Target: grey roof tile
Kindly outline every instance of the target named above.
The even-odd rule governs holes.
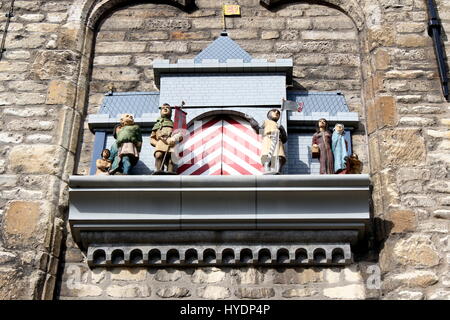
[[[201,63],[205,59],[217,59],[221,62],[226,62],[227,59],[241,59],[245,62],[250,62],[252,58],[249,53],[248,53],[237,44],[237,43],[227,36],[222,35],[219,37],[206,48],[195,57],[195,63]]]
[[[291,91],[287,91],[287,99],[298,102],[304,102],[303,111],[303,115],[308,116],[312,115],[314,113],[322,113],[326,112],[334,116],[341,112],[345,113],[349,112],[349,109],[343,94],[339,92],[313,92]]]
[[[128,92],[124,93],[114,93],[105,95],[102,105],[98,113],[101,114],[107,114],[111,117],[115,117],[120,114],[127,113],[133,114],[135,118],[141,117],[145,113],[154,113],[159,112],[159,92]]]

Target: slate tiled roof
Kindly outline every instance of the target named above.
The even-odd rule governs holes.
[[[327,112],[334,117],[338,112],[349,112],[349,109],[343,94],[339,92],[311,92],[291,91],[287,91],[287,99],[298,102],[303,102],[304,104],[302,113],[305,115],[311,115],[312,112]]]
[[[101,107],[98,113],[101,114],[108,114],[112,117],[115,117],[120,114],[127,113],[133,114],[135,118],[141,117],[143,113],[155,113],[159,112],[159,100],[160,92],[126,92],[120,93],[106,94]]]
[[[216,59],[223,63],[228,59],[241,59],[245,62],[250,62],[252,58],[249,53],[248,53],[243,49],[234,41],[226,35],[222,35],[214,41],[194,58],[194,63],[201,63],[203,59]]]

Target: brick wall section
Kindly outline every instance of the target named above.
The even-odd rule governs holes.
[[[361,93],[359,47],[356,29],[349,18],[337,10],[318,5],[300,4],[285,6],[274,12],[270,11],[259,5],[258,1],[240,1],[242,8],[242,17],[227,18],[227,29],[231,38],[256,59],[260,58],[272,60],[291,57],[294,61],[294,89],[321,91],[337,90],[344,91],[351,111],[361,111]],[[168,5],[143,4],[116,11],[101,24],[97,34],[88,113],[96,113],[104,93],[108,91],[108,85],[113,82],[118,91],[157,91],[153,79],[152,60],[157,59],[170,59],[172,63],[179,59],[188,59],[193,58],[219,36],[222,28],[221,5],[212,1],[196,3],[200,9],[190,14]],[[83,145],[78,173],[86,175],[89,171],[93,135],[86,130],[83,137]],[[361,139],[358,151],[363,161],[367,161],[365,142]],[[148,141],[144,141],[144,147],[151,148]]]

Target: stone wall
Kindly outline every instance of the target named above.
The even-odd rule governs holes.
[[[63,215],[60,210],[67,206],[67,200],[63,192],[67,176],[65,166],[75,154],[75,150],[70,147],[71,130],[76,131],[77,126],[64,127],[64,117],[74,117],[73,105],[76,70],[79,64],[79,55],[69,50],[60,42],[62,25],[66,22],[71,1],[15,1],[15,11],[8,30],[4,54],[0,62],[0,170],[0,299],[39,299],[52,297],[62,236]],[[6,21],[5,13],[9,11],[10,1],[1,1],[0,28],[2,36]]]
[[[94,32],[84,27],[96,13],[93,0],[67,1],[15,1],[16,11],[8,31],[6,50],[0,64],[0,248],[0,299],[52,299],[59,264],[57,298],[155,298],[185,296],[189,298],[256,298],[260,296],[273,299],[310,297],[315,298],[346,298],[405,299],[450,299],[449,263],[450,253],[448,239],[450,212],[449,154],[450,146],[450,105],[442,97],[432,41],[426,33],[427,15],[424,0],[379,0],[324,1],[340,7],[341,11],[324,6],[301,4],[282,5],[271,10],[264,9],[257,0],[234,1],[242,5],[243,17],[227,19],[230,36],[257,58],[294,58],[296,87],[311,90],[343,90],[352,110],[360,113],[362,125],[354,141],[358,153],[364,156],[368,144],[369,157],[364,159],[373,181],[374,247],[379,253],[378,265],[381,269],[381,291],[367,286],[371,273],[366,270],[377,262],[366,256],[357,256],[358,263],[346,269],[264,269],[108,270],[96,269],[89,271],[83,255],[72,241],[65,224],[67,217],[67,178],[74,172],[86,174],[90,159],[93,135],[87,130],[84,116],[96,112],[111,78],[119,80],[114,83],[118,91],[153,90],[151,63],[154,58],[191,58],[212,41],[221,29],[220,8],[216,1],[196,0],[199,10],[189,14],[168,5],[143,5],[114,10]],[[444,0],[436,0],[445,31],[450,30],[450,5]],[[10,1],[0,1],[0,12],[7,12]],[[4,29],[6,17],[0,14],[0,27]],[[450,49],[449,37],[444,37],[447,53]],[[68,236],[63,242],[63,229]]]
[[[364,281],[357,266],[342,268],[290,268],[284,269],[262,268],[241,268],[237,269],[212,267],[208,268],[186,269],[169,269],[137,268],[130,269],[122,268],[105,269],[101,268],[90,270],[83,264],[70,264],[64,275],[60,295],[60,299],[73,299],[77,298],[90,299],[205,299],[211,300],[234,299],[365,299],[366,295]]]
[[[450,190],[448,170],[449,166],[449,104],[444,101],[441,91],[432,41],[427,34],[426,1],[381,1],[381,11],[368,22],[367,35],[368,39],[367,48],[371,56],[368,61],[369,70],[365,75],[365,98],[367,110],[370,158],[372,172],[374,209],[380,255],[379,261],[382,273],[382,299],[450,299],[448,275],[449,249],[448,241],[449,223],[448,197]],[[449,11],[450,6],[443,1],[437,1],[445,31],[450,29]]]

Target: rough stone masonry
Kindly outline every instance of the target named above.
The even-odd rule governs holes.
[[[151,63],[155,59],[193,58],[221,32],[221,7],[217,1],[196,0],[198,9],[192,12],[183,11],[177,1],[167,1],[163,4],[146,3],[137,5],[126,1],[52,1],[18,0],[7,33],[4,54],[0,66],[0,299],[164,299],[323,299],[450,299],[449,261],[450,182],[448,172],[450,155],[450,104],[443,99],[432,41],[427,34],[427,13],[425,0],[328,0],[321,5],[305,2],[273,5],[267,9],[257,0],[233,1],[242,6],[242,16],[227,19],[228,34],[255,58],[292,58],[294,62],[294,88],[315,91],[341,90],[345,95],[351,110],[359,113],[361,124],[353,138],[354,149],[361,157],[373,183],[373,237],[370,249],[356,257],[355,265],[345,268],[273,268],[125,269],[88,269],[85,257],[73,242],[67,227],[67,182],[70,174],[87,174],[92,150],[93,136],[87,128],[86,116],[97,112],[103,96],[112,80],[117,91],[155,91]],[[438,0],[437,5],[445,32],[450,30],[450,3]],[[10,1],[4,0],[0,2],[0,33],[4,32]],[[380,287],[368,285],[378,267],[381,275]],[[444,43],[448,52],[450,44],[447,38]]]

